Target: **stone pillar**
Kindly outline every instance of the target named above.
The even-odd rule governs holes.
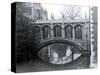
[[[65,38],[65,32],[64,23],[62,23],[62,30],[61,28],[62,34],[61,32],[62,38]]]
[[[54,36],[53,28],[53,24],[51,22],[51,38],[55,37]]]
[[[82,45],[85,50],[86,48],[86,44],[87,40],[86,38],[87,28],[86,30],[85,25],[82,29]]]
[[[84,32],[84,27],[82,27],[82,40],[85,40],[85,36],[84,38],[85,35],[84,34],[85,30]],[[84,26],[86,25],[81,25]],[[87,32],[86,31],[86,33],[87,33]]]
[[[73,33],[73,40],[75,40],[75,32],[74,25],[72,29],[74,29],[71,31],[73,31],[72,35]]]
[[[40,30],[41,38],[41,43],[43,40],[43,34],[42,27],[40,27],[41,32]]]

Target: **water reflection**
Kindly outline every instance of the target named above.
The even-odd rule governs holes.
[[[46,47],[45,47],[39,51],[37,55],[43,60],[48,62],[52,64],[65,64],[70,62],[76,59],[81,56],[81,51],[77,48],[71,45],[67,44],[60,43],[57,43],[50,45]]]

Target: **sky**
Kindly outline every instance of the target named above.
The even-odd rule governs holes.
[[[61,18],[61,12],[65,11],[64,10],[64,7],[65,5],[60,4],[62,5],[58,4],[41,4],[43,8],[43,9],[47,10],[48,14],[48,19],[50,19],[51,15],[51,13],[54,14],[55,19],[59,19],[60,16]],[[86,14],[87,18],[89,15],[89,7],[87,6],[80,6],[81,8],[81,16],[84,20]]]

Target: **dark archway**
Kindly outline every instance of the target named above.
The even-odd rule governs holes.
[[[61,26],[57,25],[53,27],[54,33],[54,37],[58,37],[57,38],[62,36],[61,31]]]
[[[43,39],[47,39],[51,37],[51,30],[50,26],[45,25],[45,26],[42,27]]]
[[[76,25],[74,29],[75,29],[75,39],[82,39],[82,29],[83,27],[82,26],[78,24],[79,25]]]
[[[65,25],[65,37],[69,39],[72,38],[73,38],[73,27],[71,25],[67,25],[66,27]]]

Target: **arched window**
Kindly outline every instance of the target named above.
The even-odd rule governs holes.
[[[71,38],[73,37],[73,29],[71,25],[67,25],[66,27],[65,25],[65,37],[70,39]]]
[[[61,26],[56,25],[53,29],[54,31],[54,37],[61,37]]]
[[[43,26],[42,30],[43,34],[43,39],[46,39],[51,37],[51,28],[48,26]]]
[[[78,39],[82,39],[82,26],[80,25],[76,25],[75,28],[75,38]]]

